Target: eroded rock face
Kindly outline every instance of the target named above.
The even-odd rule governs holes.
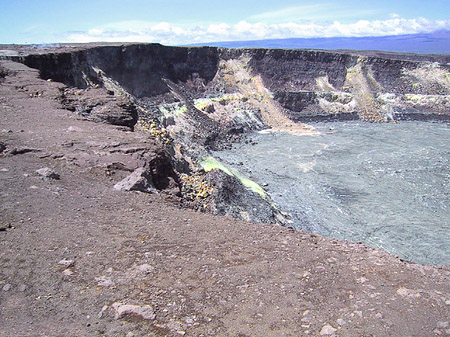
[[[180,48],[168,47],[157,44],[139,44],[135,45],[98,47],[70,53],[31,55],[25,58],[25,64],[33,68],[41,69],[41,76],[46,79],[48,78],[81,88],[89,87],[89,82],[96,84],[102,84],[95,69],[100,69],[111,78],[116,81],[135,97],[147,97],[168,92],[169,90],[163,79],[169,79],[176,83],[180,81],[185,82],[193,79],[193,76],[208,81],[214,77],[217,70],[219,56],[217,48]]]
[[[133,128],[138,119],[138,115],[137,108],[130,98],[123,96],[116,96],[103,88],[90,88],[84,89],[68,88],[63,91],[62,98],[62,103],[65,108],[74,112],[90,120],[99,122],[104,122],[115,125]]]
[[[167,47],[154,44],[117,46],[102,46],[52,54],[29,55],[15,58],[27,65],[40,70],[40,77],[62,82],[72,87],[63,91],[62,98],[63,106],[89,119],[133,128],[139,116],[138,127],[154,136],[169,149],[170,161],[181,173],[196,174],[199,170],[198,160],[209,155],[211,150],[223,148],[241,140],[246,133],[267,128],[288,132],[314,132],[302,126],[300,122],[322,120],[358,120],[374,122],[385,122],[398,119],[427,119],[450,120],[450,65],[403,59],[396,57],[310,50],[192,48]],[[272,202],[257,195],[246,196],[247,191],[235,178],[214,173],[210,181],[215,187],[215,197],[211,199],[211,209],[217,214],[227,214],[257,221],[282,222],[273,215],[278,213]],[[146,167],[156,190],[166,190],[178,195],[178,181],[175,174],[169,173],[166,165],[160,163]]]
[[[175,195],[180,195],[180,189],[177,175],[173,169],[169,157],[164,152],[160,152],[149,158],[145,165],[136,169],[129,175],[114,185],[114,189],[122,191],[137,191],[151,193],[157,193],[160,191]]]
[[[215,169],[207,173],[206,179],[213,188],[210,204],[211,211],[215,214],[220,215],[227,215],[235,217],[258,222],[288,224],[287,220],[271,203],[269,199],[266,200],[259,195],[244,187],[240,181],[235,177],[220,170]]]
[[[29,55],[20,59],[27,65],[40,69],[42,78],[51,78],[79,88],[95,86],[119,85],[125,92],[142,101],[146,118],[163,120],[170,125],[188,111],[191,115],[186,117],[191,120],[200,111],[211,120],[219,123],[218,128],[222,131],[228,128],[236,129],[241,126],[249,130],[261,127],[258,122],[263,112],[257,101],[264,102],[268,99],[293,121],[333,119],[358,119],[377,122],[395,119],[397,113],[402,118],[410,112],[410,118],[421,118],[420,112],[435,115],[440,120],[449,115],[450,98],[449,65],[403,59],[399,55],[367,56],[329,51],[264,49],[179,48],[149,44],[145,45],[109,46],[92,48],[69,53]],[[120,117],[118,121],[113,108],[110,119],[119,125],[125,125]],[[258,85],[273,95],[265,98],[263,91],[258,92]],[[85,109],[81,108],[84,114],[91,114],[88,104]],[[94,111],[93,116],[101,119],[102,115]],[[272,123],[264,118],[265,123],[273,127]],[[104,110],[112,111],[108,106]]]

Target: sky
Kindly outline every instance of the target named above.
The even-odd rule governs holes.
[[[238,41],[283,38],[342,37],[397,35],[428,32],[439,30],[450,30],[450,0],[349,0],[345,1],[313,0],[296,1],[292,0],[279,0],[275,1],[263,0],[224,0],[220,1],[210,0],[189,1],[175,0],[77,0],[73,1],[57,0],[0,0],[0,43],[34,44],[66,42],[154,42],[170,45],[177,45],[224,41]]]

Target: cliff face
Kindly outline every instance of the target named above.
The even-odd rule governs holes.
[[[29,66],[40,70],[42,78],[51,78],[79,88],[85,88],[96,84],[104,86],[105,77],[112,80],[134,97],[142,100],[153,109],[169,111],[174,107],[162,107],[161,103],[180,103],[175,108],[178,112],[195,108],[208,114],[215,112],[219,117],[209,116],[214,120],[232,122],[237,106],[255,116],[256,120],[245,122],[252,124],[251,128],[260,127],[261,109],[256,102],[246,104],[254,93],[268,92],[261,100],[268,99],[280,109],[282,114],[295,121],[329,119],[359,119],[371,121],[384,121],[397,118],[428,118],[447,119],[450,108],[450,66],[431,62],[403,60],[397,59],[322,51],[249,49],[185,48],[167,47],[155,44],[97,47],[73,52],[25,56],[22,61]],[[218,110],[214,98],[223,108]],[[239,118],[249,119],[241,112]],[[174,98],[162,97],[171,93]],[[233,97],[222,97],[233,93]]]
[[[450,65],[401,59],[401,55],[391,58],[358,55],[349,53],[307,50],[227,49],[208,47],[197,48],[167,47],[155,44],[79,47],[75,50],[11,57],[41,71],[41,77],[64,83],[75,88],[64,90],[60,97],[64,106],[87,118],[133,127],[136,122],[135,113],[139,115],[136,127],[155,136],[170,149],[175,169],[187,175],[184,180],[184,196],[206,206],[222,204],[221,200],[205,205],[203,199],[214,194],[209,192],[207,179],[198,173],[200,159],[208,157],[208,150],[219,148],[237,140],[248,131],[268,128],[297,133],[314,132],[298,122],[316,120],[342,120],[357,119],[374,122],[385,122],[402,118],[450,120]],[[274,214],[250,220],[271,221],[282,218],[266,195],[261,201],[265,206],[273,209]],[[99,90],[108,107],[97,107],[92,101],[95,90]],[[233,196],[216,193],[216,198],[232,200]],[[229,210],[230,214],[243,213],[239,210]],[[121,110],[127,118],[120,118]],[[239,200],[251,200],[241,196]]]
[[[131,94],[137,97],[147,97],[167,92],[169,88],[161,79],[165,78],[175,82],[185,82],[192,78],[193,74],[197,74],[206,80],[211,80],[216,73],[219,55],[216,48],[198,48],[194,49],[165,47],[161,45],[146,44],[148,45],[132,45],[120,47],[113,46],[93,48],[74,52],[53,54],[35,55],[30,55],[25,58],[25,64],[31,67],[40,69],[42,78],[50,78],[74,86],[85,88],[92,83],[100,84],[101,82],[98,77],[98,70],[102,70],[109,77],[116,81]]]
[[[252,55],[250,66],[253,72],[261,76],[266,86],[274,95],[274,99],[283,107],[290,118],[297,121],[332,118],[344,119],[357,118],[369,121],[388,121],[402,116],[408,118],[419,118],[425,116],[440,119],[448,118],[450,86],[450,66],[434,63],[352,55],[319,51],[289,50],[248,50]]]

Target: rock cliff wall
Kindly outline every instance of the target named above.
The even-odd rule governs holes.
[[[233,189],[222,188],[226,193],[211,193],[214,183],[206,178],[199,162],[209,156],[209,150],[220,148],[240,139],[248,131],[270,128],[290,132],[314,132],[300,122],[319,120],[342,120],[357,119],[373,122],[389,122],[400,118],[450,120],[450,64],[402,59],[400,54],[392,58],[349,53],[308,50],[199,48],[169,47],[156,44],[130,44],[111,46],[98,46],[55,52],[10,57],[39,70],[42,78],[62,82],[71,87],[61,93],[61,102],[65,107],[95,121],[102,121],[144,130],[160,140],[171,152],[175,169],[182,175],[184,197],[221,215],[224,211],[224,199],[234,200]],[[260,199],[266,209],[271,208],[274,213],[258,218],[252,216],[250,220],[283,222],[282,217],[268,197]],[[247,189],[253,197],[247,199],[240,190],[239,200],[253,200],[240,208],[254,208],[255,192]],[[230,214],[250,213],[233,207],[224,212]],[[91,100],[101,96],[105,104],[98,105]],[[221,199],[210,202],[203,200],[215,197]],[[240,179],[234,176],[233,183]]]
[[[195,109],[208,113],[212,119],[234,124],[233,119],[238,115],[241,120],[247,120],[244,127],[260,127],[260,107],[255,102],[248,104],[248,99],[258,91],[255,79],[259,78],[268,95],[260,100],[269,99],[281,109],[283,114],[294,121],[303,121],[327,119],[359,119],[371,121],[388,121],[397,117],[410,118],[419,118],[427,115],[440,120],[448,118],[450,107],[450,65],[402,59],[399,54],[391,58],[375,56],[364,56],[348,53],[307,50],[255,49],[225,49],[209,47],[195,48],[168,47],[155,44],[139,44],[135,45],[98,47],[69,52],[22,56],[22,61],[29,66],[40,70],[42,78],[51,78],[79,88],[103,84],[105,76],[119,85],[135,98],[143,100],[154,114],[160,109],[170,114],[174,109],[177,113]],[[248,111],[257,118],[248,121]]]

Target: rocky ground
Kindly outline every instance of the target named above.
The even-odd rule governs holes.
[[[147,133],[133,132],[126,126],[115,126],[91,121],[61,107],[64,84],[39,79],[37,72],[17,63],[2,62],[0,99],[0,336],[288,336],[450,336],[450,270],[404,262],[384,252],[358,244],[329,239],[273,225],[249,223],[227,217],[216,217],[184,208],[168,173],[155,183],[156,193],[115,190],[114,186],[138,167],[150,166],[149,171],[162,166],[152,160],[165,157],[163,146]],[[104,106],[111,106],[111,100],[105,99]]]

